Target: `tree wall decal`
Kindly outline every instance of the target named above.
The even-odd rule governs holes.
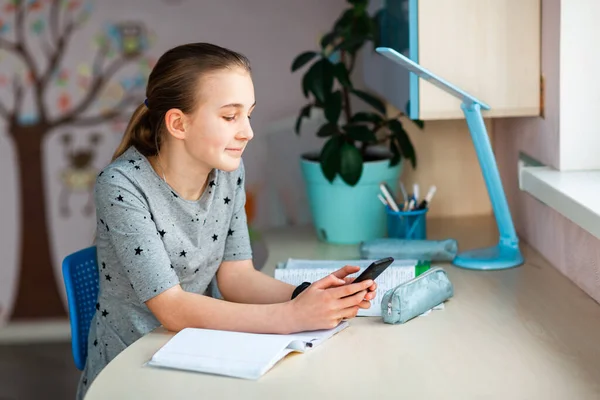
[[[148,45],[148,36],[142,23],[128,22],[108,25],[107,30],[96,37],[96,49],[83,53],[87,63],[74,72],[70,65],[65,66],[65,56],[69,44],[89,19],[92,3],[74,0],[12,0],[5,3],[0,18],[0,52],[3,58],[8,55],[19,61],[21,66],[16,68],[12,77],[0,76],[0,118],[4,118],[6,133],[15,147],[20,184],[21,222],[21,238],[19,282],[11,319],[18,319],[65,316],[66,312],[58,290],[63,281],[54,275],[51,261],[43,177],[43,141],[54,131],[68,126],[75,135],[78,128],[88,127],[125,118],[133,106],[142,103],[145,83],[153,62],[145,56]],[[116,75],[121,71],[128,73],[127,66],[133,66],[134,73],[120,78]],[[69,82],[75,82],[79,93],[74,97]],[[37,49],[31,45],[34,39],[38,44]],[[31,106],[25,107],[27,97]]]

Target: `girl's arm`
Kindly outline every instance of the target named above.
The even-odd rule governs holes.
[[[294,300],[272,304],[243,304],[214,299],[210,297],[184,291],[177,285],[148,300],[146,304],[162,325],[168,330],[177,331],[187,327],[259,333],[275,333],[286,334],[301,331],[334,328],[344,319],[355,317],[373,282],[369,280],[358,283],[346,284],[343,278],[351,271],[356,272],[353,267],[345,267],[314,283],[297,297]]]
[[[217,273],[217,279],[218,287],[225,300],[240,303],[263,304],[268,304],[285,302],[291,299],[295,286],[283,282],[273,278],[255,269],[252,260],[229,261],[225,261],[221,264]]]

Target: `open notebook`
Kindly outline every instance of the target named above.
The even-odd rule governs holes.
[[[177,333],[162,348],[158,350],[147,364],[151,366],[178,369],[256,380],[268,371],[280,360],[292,352],[304,352],[317,346],[348,326],[348,322],[344,321],[334,329],[313,331],[287,335],[246,333],[192,328],[187,328]]]

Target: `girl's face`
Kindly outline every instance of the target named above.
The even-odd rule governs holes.
[[[199,90],[197,94],[199,101],[197,109],[194,114],[190,115],[186,119],[185,129],[186,133],[184,142],[188,153],[195,160],[203,164],[210,169],[214,168],[226,171],[232,171],[238,168],[242,154],[247,144],[253,137],[253,133],[250,123],[250,117],[255,105],[254,89],[252,79],[248,72],[241,68],[233,68],[214,72],[202,78],[199,83]]]

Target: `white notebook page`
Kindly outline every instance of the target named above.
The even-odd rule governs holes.
[[[344,321],[334,329],[299,333],[290,335],[264,334],[258,334],[193,328],[188,328],[179,332],[153,356],[147,365],[217,374],[247,379],[257,379],[270,369],[281,359],[291,352],[296,351],[304,352],[307,348],[306,343],[311,342],[314,347],[347,327],[348,323]]]

